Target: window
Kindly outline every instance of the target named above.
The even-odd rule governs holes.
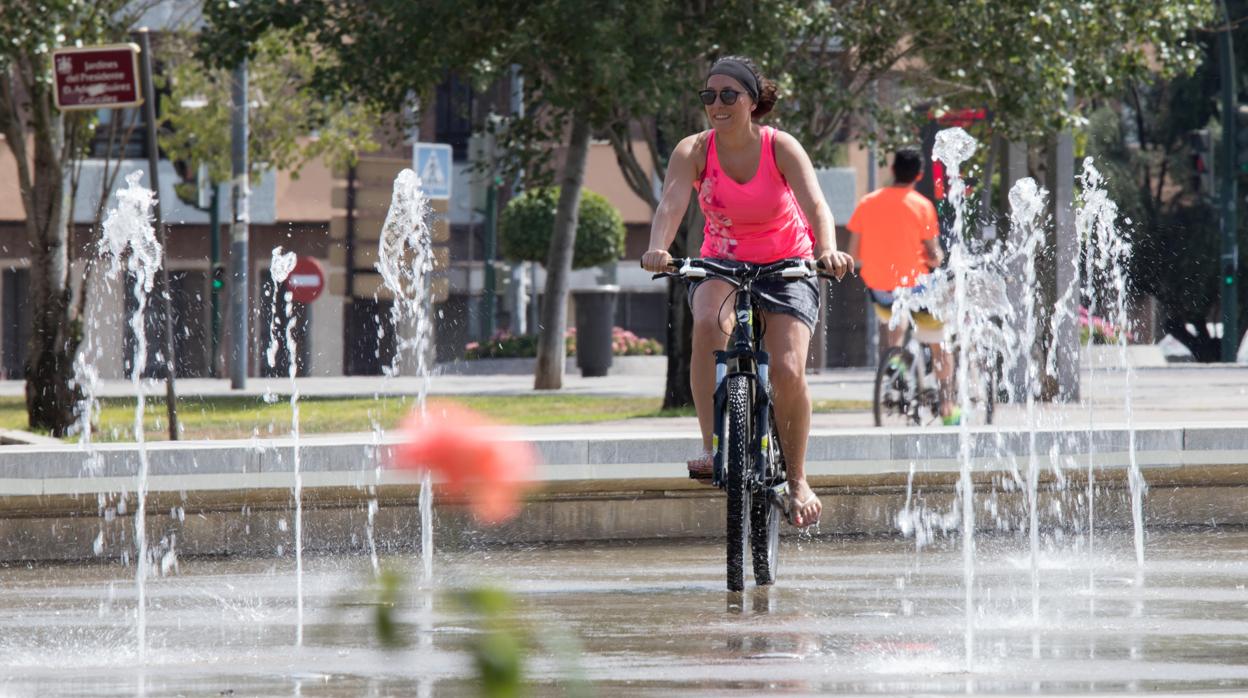
[[[453,74],[437,87],[435,141],[452,145],[454,160],[462,160],[468,159],[468,144],[473,131],[472,119],[476,98],[470,85],[461,81]]]

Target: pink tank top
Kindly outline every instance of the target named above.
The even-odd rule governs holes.
[[[775,128],[764,125],[761,129],[761,150],[758,168],[752,179],[744,184],[737,183],[723,171],[718,161],[714,131],[710,133],[704,171],[700,180],[693,184],[699,193],[698,200],[705,217],[704,242],[700,251],[703,257],[759,263],[769,263],[780,259],[798,257],[810,259],[813,255],[813,232],[798,204],[792,191],[775,163],[774,146]]]

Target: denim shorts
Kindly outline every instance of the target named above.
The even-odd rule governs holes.
[[[763,311],[790,315],[802,321],[813,334],[817,322],[819,303],[819,285],[815,278],[788,280],[776,277],[756,281],[752,286],[756,302]],[[715,278],[709,276],[704,279],[688,282],[687,298],[691,309],[694,292],[702,284]],[[729,260],[716,260],[719,264],[738,268],[745,265],[741,262]]]

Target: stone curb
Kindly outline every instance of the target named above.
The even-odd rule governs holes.
[[[435,497],[435,531],[442,542],[487,543],[723,536],[723,494],[686,478],[682,462],[700,451],[699,438],[637,434],[610,438],[548,437],[534,440],[543,460],[521,516],[504,526],[487,530],[473,523],[460,504],[438,488]],[[289,522],[293,512],[293,444],[287,439],[259,441],[148,443],[150,540],[174,540],[184,554],[268,554],[291,548]],[[102,444],[95,451],[60,444],[7,446],[0,451],[0,560],[112,558],[121,555],[131,543],[138,457],[135,444]],[[809,444],[808,477],[824,500],[826,530],[837,533],[897,534],[899,514],[918,502],[928,509],[946,511],[955,506],[961,444],[957,429],[814,433]],[[393,444],[364,435],[351,438],[306,438],[299,444],[308,550],[362,552],[370,499],[381,504],[376,526],[378,545],[390,550],[412,545],[419,530],[418,485],[411,474],[380,468]],[[1149,525],[1248,525],[1242,494],[1248,486],[1248,427],[1202,426],[1137,429],[1134,452],[1150,488],[1144,503]],[[1130,526],[1126,471],[1131,433],[1122,427],[1097,430],[1038,430],[1034,436],[1036,463],[1041,469],[1041,510],[1080,508],[1089,464],[1096,470],[1098,527]],[[1019,475],[1030,467],[1033,434],[1011,430],[975,429],[968,440],[977,492],[990,493],[992,513],[978,512],[977,525],[997,531],[1027,506]],[[1070,525],[1062,518],[1043,525]]]

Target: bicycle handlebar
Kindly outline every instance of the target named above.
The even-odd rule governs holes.
[[[653,279],[672,277],[689,278],[705,278],[709,275],[731,280],[758,279],[779,275],[786,279],[797,279],[815,276],[839,280],[835,275],[825,272],[823,264],[812,259],[797,258],[780,260],[772,263],[759,265],[747,263],[743,266],[727,266],[713,259],[695,258],[673,258],[668,267],[675,271],[655,273]]]

